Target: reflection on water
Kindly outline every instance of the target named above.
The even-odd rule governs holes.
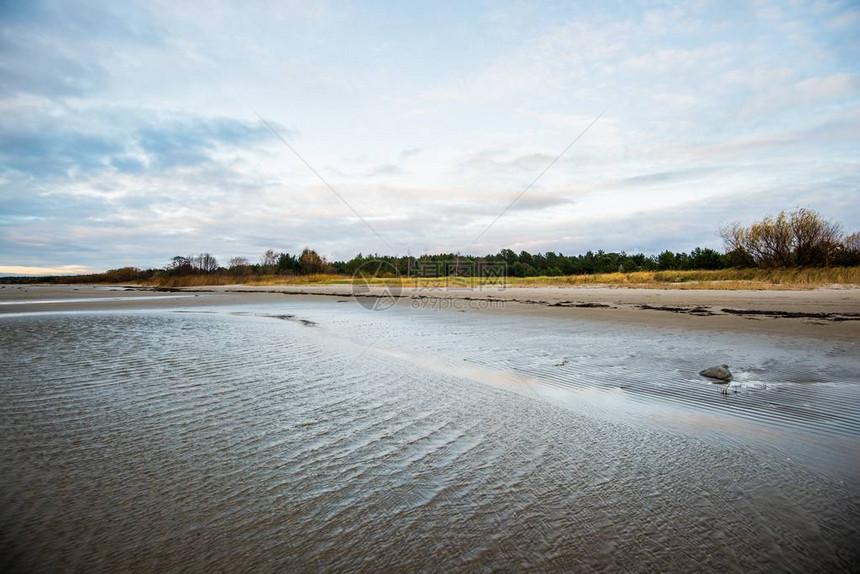
[[[366,312],[356,306],[328,302],[292,302],[183,313],[163,311],[27,315],[0,317],[0,457],[0,551],[3,571],[80,570],[454,570],[849,570],[856,562],[860,510],[856,454],[860,442],[856,348],[847,343],[810,346],[804,342],[696,334],[488,314]],[[740,392],[727,396],[694,374],[704,365],[722,362],[731,356]]]

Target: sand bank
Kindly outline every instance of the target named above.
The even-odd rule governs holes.
[[[850,288],[786,291],[669,290],[596,287],[510,287],[503,290],[496,289],[472,290],[406,288],[392,291],[399,305],[408,305],[416,309],[462,312],[529,313],[561,319],[611,320],[667,327],[860,340],[860,289]],[[247,303],[269,300],[273,297],[310,298],[327,297],[343,301],[353,301],[352,285],[257,286],[239,285],[187,288],[167,291],[141,288],[112,290],[103,286],[53,285],[10,286],[0,289],[0,313],[115,308],[176,307]],[[384,287],[374,286],[363,298],[388,295]],[[163,294],[165,298],[153,299],[152,294]]]
[[[451,290],[408,288],[393,291],[399,298],[399,304],[408,304],[416,308],[468,311],[532,313],[559,318],[608,320],[684,328],[860,340],[860,289],[850,288],[786,291],[669,290],[599,287],[510,287],[503,290]],[[242,294],[260,292],[298,296],[322,296],[352,298],[352,290],[350,285],[287,286],[258,286],[236,285],[206,288],[215,292]],[[385,288],[374,286],[366,296],[385,295]]]

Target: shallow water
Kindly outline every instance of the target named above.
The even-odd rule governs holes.
[[[119,297],[86,297],[55,299],[41,299],[33,298],[9,300],[0,300],[0,305],[34,305],[57,304],[92,303],[96,301],[100,303],[109,302],[140,301],[152,301],[170,299],[181,299],[194,297],[194,295],[166,295],[144,296],[136,295],[138,296]]]
[[[267,304],[171,310],[27,313],[0,317],[0,487],[0,566],[4,571],[101,570],[455,570],[818,571],[850,570],[858,561],[860,406],[857,345],[756,336],[727,335],[508,314],[436,312],[397,308],[374,314],[353,303],[291,301],[287,298]],[[703,366],[730,361],[737,391],[727,396],[696,374]]]

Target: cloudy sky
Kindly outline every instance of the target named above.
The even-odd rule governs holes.
[[[855,230],[860,228],[860,11],[857,2],[647,2],[634,7],[624,2],[205,2],[55,2],[0,1],[0,272],[95,271],[127,265],[161,267],[172,255],[209,251],[225,262],[231,256],[257,257],[267,247],[293,252],[310,245],[331,258],[347,258],[356,253],[495,252],[502,248],[578,253],[590,249],[639,251],[688,250],[698,245],[720,248],[718,226],[800,206],[811,207]],[[517,195],[603,111],[603,115],[502,218],[480,235]],[[268,121],[377,233],[372,232],[256,115]]]

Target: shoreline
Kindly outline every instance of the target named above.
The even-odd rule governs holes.
[[[500,292],[449,291],[405,288],[399,294],[398,306],[407,300],[414,308],[455,312],[478,312],[530,314],[569,320],[581,319],[619,322],[673,328],[845,340],[860,341],[860,289],[832,289],[785,291],[668,290],[592,287],[510,287]],[[351,287],[333,285],[311,286],[277,286],[255,287],[234,285],[209,287],[206,291],[237,294],[248,293],[265,293],[307,297],[327,297],[352,298]],[[384,296],[384,289],[374,286],[364,297]]]
[[[398,307],[405,304],[415,309],[458,312],[516,313],[571,320],[584,319],[699,330],[860,341],[860,289],[852,288],[781,291],[674,290],[598,287],[508,287],[503,290],[489,289],[482,291],[405,288],[394,293]],[[270,300],[273,295],[312,300],[322,297],[353,301],[352,285],[253,286],[233,285],[179,288],[163,288],[122,285],[87,285],[63,286],[43,284],[0,288],[0,315],[8,313],[237,304]],[[373,299],[387,295],[384,287],[374,286],[357,297]],[[158,293],[187,294],[187,298],[151,297]]]

